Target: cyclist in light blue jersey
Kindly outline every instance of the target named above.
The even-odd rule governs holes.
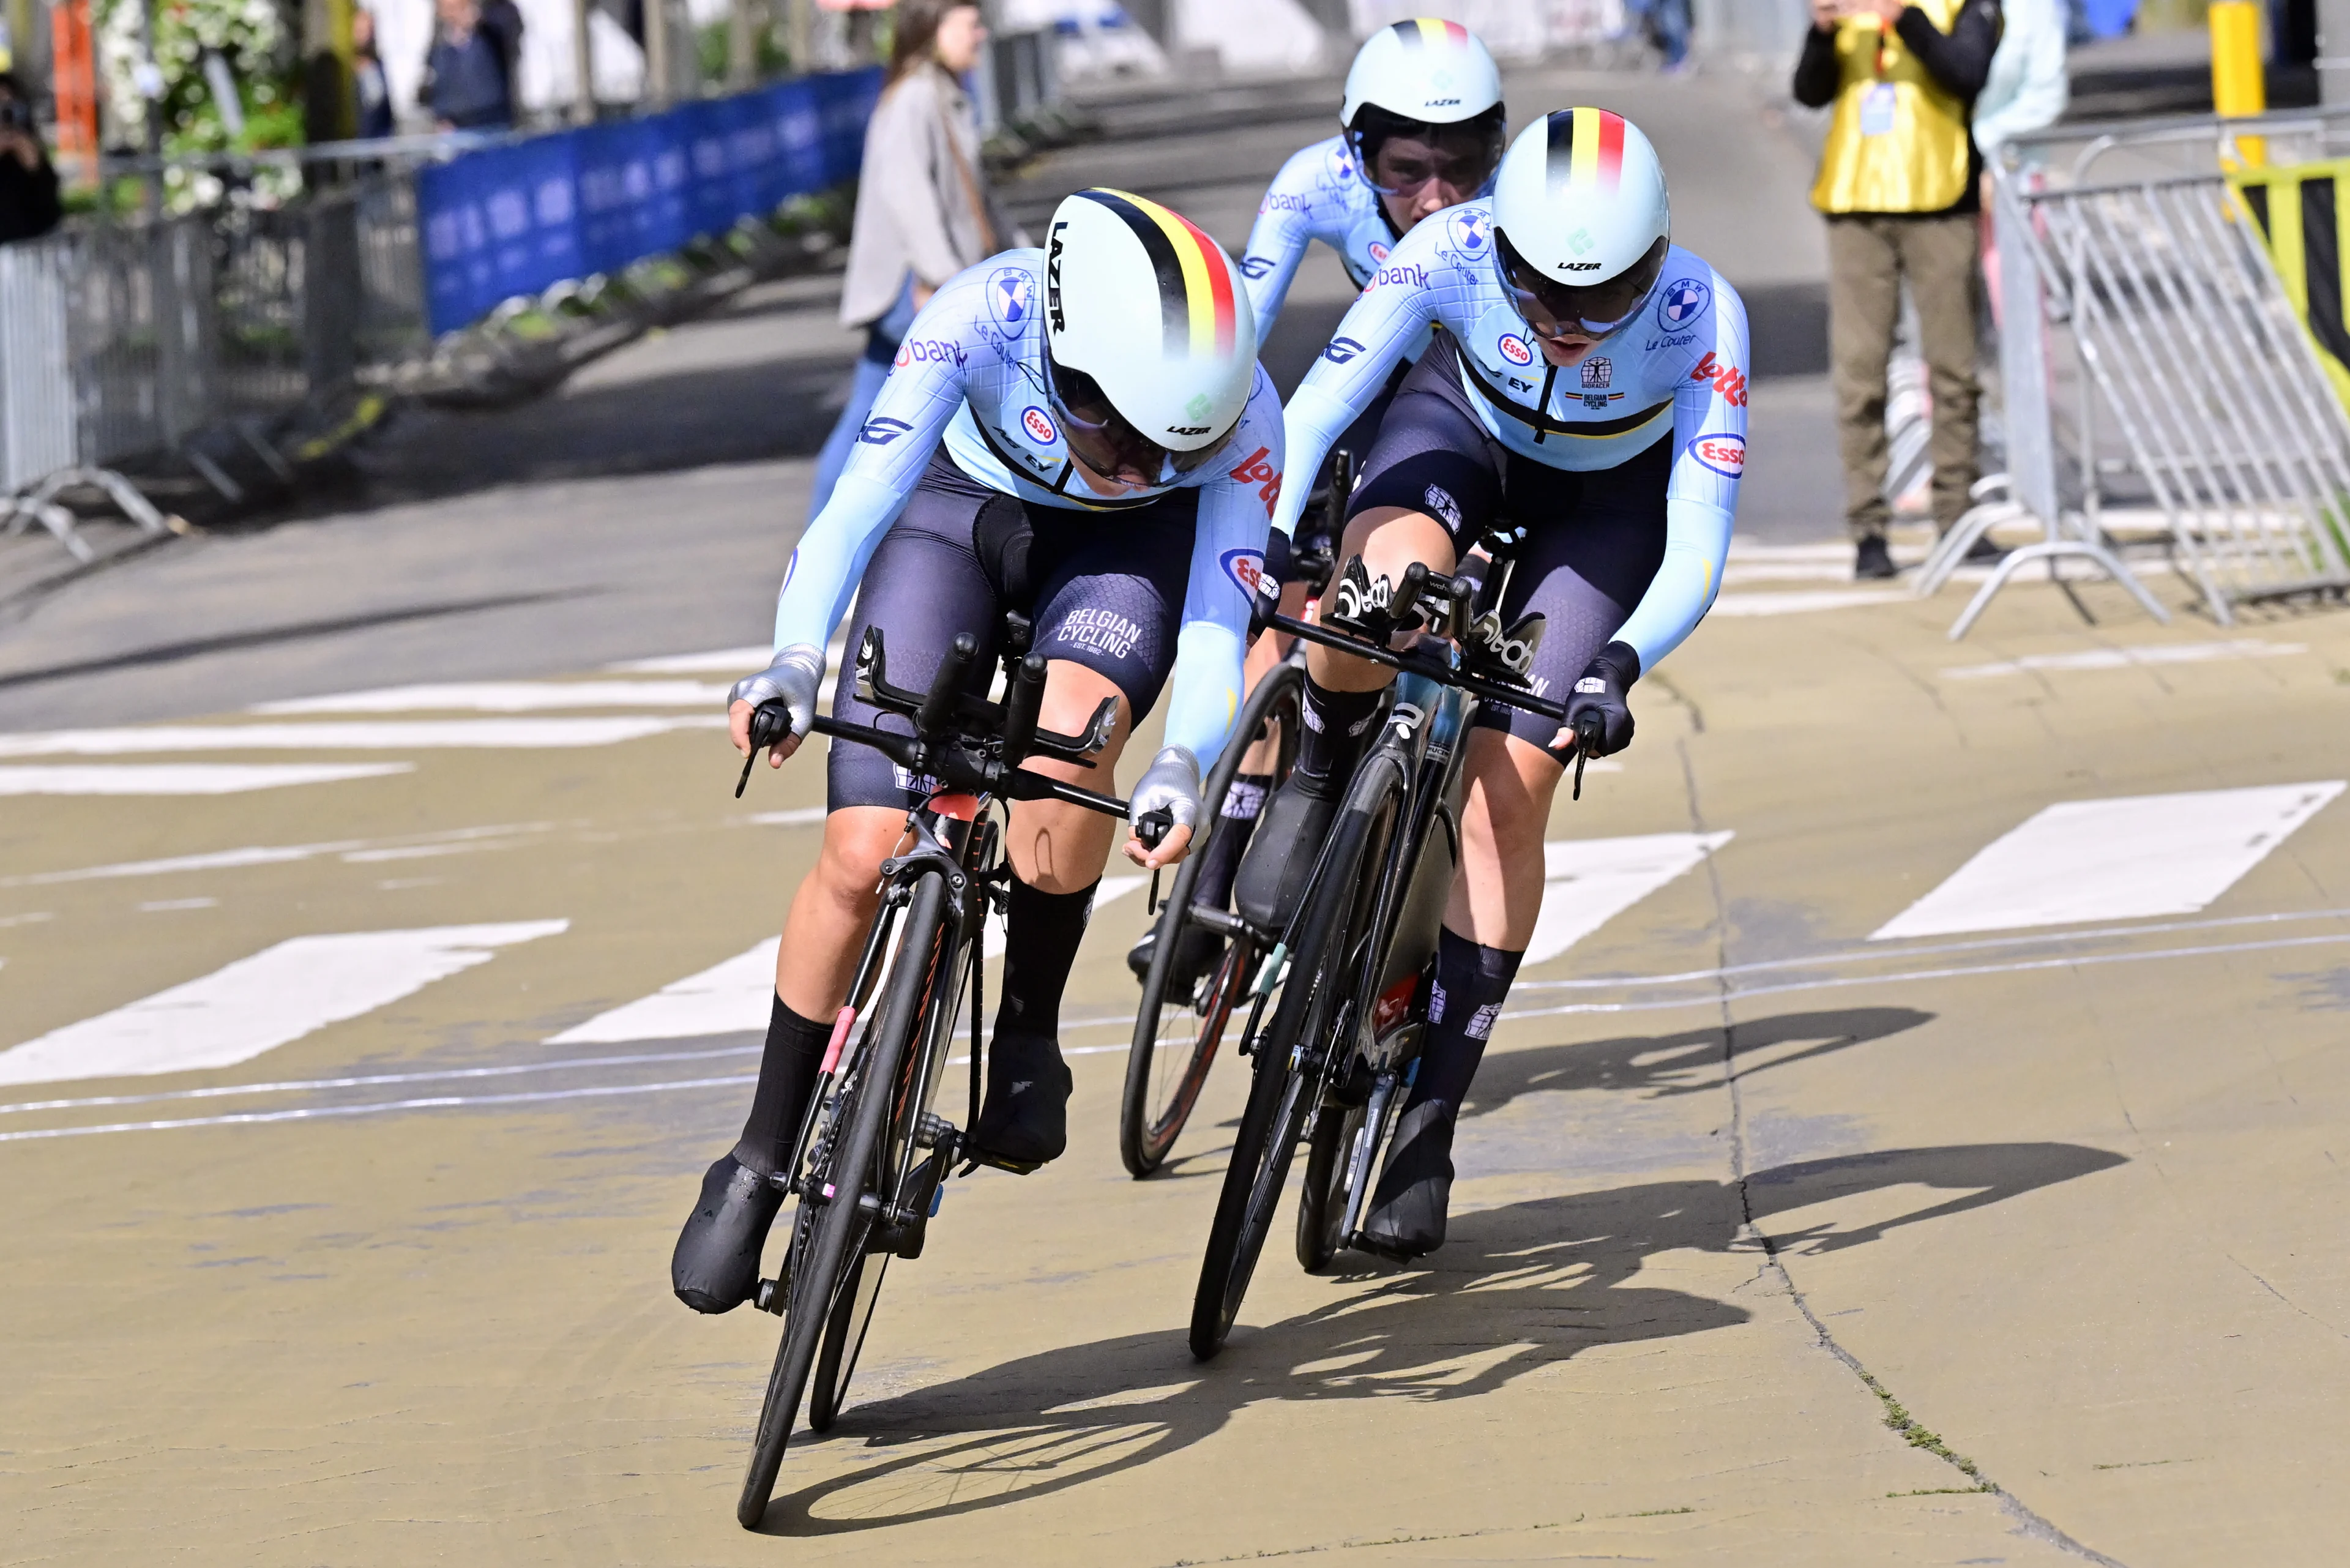
[[[1347,78],[1339,133],[1291,156],[1264,194],[1241,265],[1262,337],[1271,330],[1309,244],[1317,240],[1335,250],[1357,289],[1367,284],[1399,240],[1425,218],[1488,190],[1503,146],[1505,114],[1498,69],[1482,43],[1460,23],[1424,18],[1398,22],[1373,34],[1359,49]],[[1274,750],[1269,744],[1234,779],[1194,884],[1193,901],[1222,909],[1269,787]],[[1424,331],[1338,443],[1359,458],[1368,450],[1392,395],[1429,339]],[[1190,926],[1170,985],[1185,994],[1221,951],[1221,939],[1204,926]],[[1250,652],[1250,686],[1282,656],[1284,639],[1264,639]],[[1128,960],[1139,980],[1147,977],[1155,950],[1156,928],[1132,949]],[[1305,589],[1293,587],[1283,607],[1291,615],[1303,611]],[[1334,540],[1299,540],[1301,552],[1322,553]]]
[[[777,604],[772,667],[736,684],[730,707],[733,742],[747,756],[753,711],[772,701],[788,710],[792,733],[769,758],[778,767],[810,731],[832,634],[857,598],[846,647],[881,630],[891,684],[923,690],[959,633],[980,639],[979,671],[991,670],[1005,610],[1030,617],[1033,649],[1048,659],[1041,724],[1077,733],[1105,698],[1118,701],[1118,727],[1097,770],[1035,758],[1026,767],[1105,790],[1124,740],[1171,683],[1164,744],[1131,792],[1134,818],[1163,811],[1176,826],[1155,850],[1130,837],[1128,856],[1153,869],[1182,857],[1198,820],[1201,774],[1219,755],[1240,700],[1249,604],[1284,472],[1281,408],[1255,358],[1256,328],[1237,266],[1207,234],[1160,204],[1112,190],[1087,190],[1061,203],[1044,248],[1005,252],[948,282],[916,317],[832,496],[795,550]],[[743,1137],[711,1168],[672,1260],[673,1287],[697,1311],[729,1311],[754,1288],[761,1243],[783,1196],[769,1179],[789,1153],[878,900],[878,868],[931,787],[867,746],[833,744],[824,846],[786,918],[765,1053]],[[1029,1169],[1063,1153],[1070,1077],[1056,1044],[1060,999],[1110,844],[1108,818],[1049,800],[1012,807],[1007,954],[975,1147],[997,1163]],[[831,711],[842,720],[910,732],[909,722],[857,700],[853,666],[839,670]]]
[[[1442,572],[1502,518],[1525,530],[1502,615],[1545,618],[1527,678],[1537,693],[1566,701],[1571,726],[1495,704],[1481,708],[1467,754],[1461,863],[1441,933],[1419,1071],[1364,1231],[1372,1245],[1403,1257],[1427,1252],[1443,1241],[1454,1121],[1539,914],[1546,871],[1542,836],[1557,782],[1577,742],[1573,722],[1597,723],[1594,755],[1620,750],[1633,736],[1627,691],[1690,633],[1718,591],[1745,455],[1748,335],[1742,301],[1707,262],[1671,244],[1666,184],[1654,150],[1638,128],[1603,109],[1554,112],[1519,136],[1502,162],[1492,201],[1461,204],[1413,230],[1381,265],[1285,410],[1292,465],[1308,472],[1433,325],[1445,328],[1396,395],[1352,497],[1341,558],[1361,556],[1323,598],[1325,618],[1342,625],[1387,602],[1387,591],[1414,560]],[[1390,671],[1318,645],[1310,649],[1301,754],[1238,877],[1236,902],[1252,919],[1280,929],[1329,827]],[[1294,526],[1297,507],[1285,498],[1275,528]]]

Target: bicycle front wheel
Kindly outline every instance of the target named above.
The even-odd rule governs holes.
[[[820,1201],[823,1208],[808,1236],[805,1258],[794,1258],[785,1333],[768,1384],[736,1517],[745,1529],[757,1527],[771,1498],[790,1433],[827,1331],[847,1295],[854,1313],[857,1280],[874,1219],[865,1201],[871,1195],[886,1204],[889,1195],[878,1192],[877,1168],[887,1127],[897,1106],[899,1081],[907,1049],[925,1018],[948,901],[943,878],[933,873],[918,882],[899,932],[899,946],[870,1048],[852,1068],[854,1081],[839,1091],[852,1099],[838,1118],[847,1130],[820,1168],[813,1167],[803,1177],[801,1202]],[[880,1271],[872,1269],[877,1291]]]
[[[1261,950],[1244,938],[1231,940],[1196,991],[1178,984],[1183,949],[1200,929],[1191,911],[1203,855],[1194,852],[1182,863],[1157,927],[1154,954],[1137,1019],[1127,1066],[1120,1122],[1120,1158],[1137,1179],[1159,1170],[1186,1124],[1253,971]],[[1221,814],[1245,755],[1255,741],[1270,737],[1278,742],[1275,785],[1285,776],[1295,754],[1304,677],[1298,666],[1285,661],[1268,671],[1253,691],[1203,792],[1203,815],[1217,831],[1229,831]]]

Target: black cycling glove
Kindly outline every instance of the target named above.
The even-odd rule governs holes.
[[[1587,754],[1604,757],[1625,749],[1633,738],[1635,724],[1628,704],[1628,690],[1638,679],[1642,670],[1638,653],[1627,643],[1611,641],[1596,655],[1575,683],[1567,705],[1567,725],[1580,734],[1597,729]]]

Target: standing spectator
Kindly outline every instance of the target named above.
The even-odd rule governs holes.
[[[376,47],[374,12],[365,7],[355,8],[352,16],[354,61],[353,73],[357,113],[356,135],[364,140],[391,137],[395,127],[388,79]]]
[[[1690,0],[1628,0],[1627,10],[1638,16],[1648,38],[1661,55],[1661,69],[1667,75],[1678,75],[1685,68],[1691,26]]]
[[[0,243],[38,237],[56,227],[60,219],[59,182],[36,130],[29,97],[15,76],[0,71]]]
[[[2002,307],[1998,255],[1990,210],[1992,201],[1991,168],[2007,140],[2054,125],[2067,107],[2069,89],[2065,70],[2066,28],[2063,0],[2002,0],[2002,34],[1974,109],[1970,131],[1985,169],[1980,184],[1984,207],[1981,245],[1990,309],[1996,325]]]
[[[986,183],[975,111],[958,78],[976,66],[988,36],[976,0],[903,0],[898,8],[891,58],[881,96],[868,127],[840,315],[844,326],[867,328],[867,346],[855,371],[847,404],[818,457],[809,517],[822,512],[916,313],[941,284],[1002,248],[1028,242],[1007,223]]]
[[[485,22],[484,7],[475,0],[436,0],[437,19],[420,95],[441,130],[503,130],[513,124],[514,109],[511,67],[501,30]]]
[[[1892,510],[1883,493],[1888,464],[1887,376],[1905,278],[1916,305],[1933,408],[1931,506],[1937,527],[1946,532],[1970,505],[1969,492],[1978,475],[1977,281],[1976,251],[1981,160],[1968,128],[1972,106],[1986,79],[2002,26],[1998,0],[1813,0],[1813,23],[1794,76],[1794,97],[1807,107],[1835,107],[1812,200],[1827,219],[1830,264],[1830,347],[1846,480],[1846,520],[1856,545],[1856,576],[1879,579],[1896,575],[1884,538]],[[1977,554],[1997,555],[1985,540]]]

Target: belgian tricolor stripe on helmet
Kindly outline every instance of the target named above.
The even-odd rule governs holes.
[[[1148,199],[1113,189],[1095,188],[1077,193],[1104,206],[1124,220],[1140,241],[1156,271],[1160,296],[1166,352],[1189,356],[1232,353],[1237,335],[1235,292],[1229,262],[1217,244],[1182,216]]]
[[[1571,186],[1593,187],[1613,193],[1620,180],[1627,122],[1619,115],[1589,107],[1552,112],[1548,117],[1546,184],[1552,193]]]
[[[1417,48],[1424,45],[1440,45],[1448,42],[1455,46],[1466,46],[1470,36],[1468,29],[1458,22],[1424,17],[1407,20],[1393,25],[1391,30],[1406,47]]]

